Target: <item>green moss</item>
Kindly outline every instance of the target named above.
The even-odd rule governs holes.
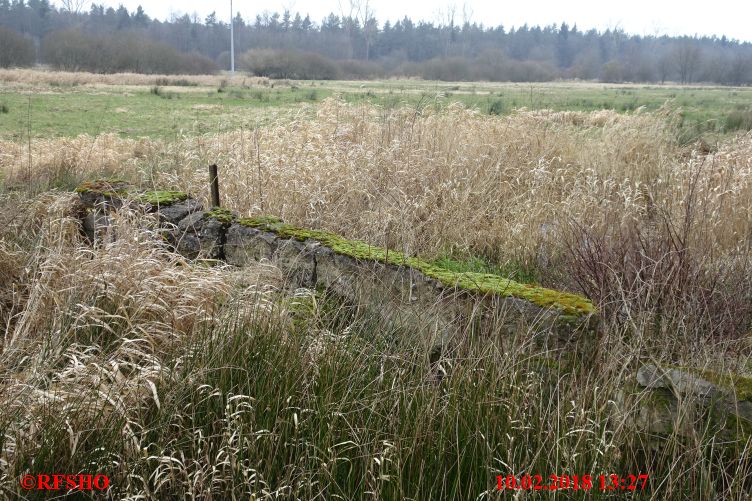
[[[747,400],[752,401],[752,378],[734,374],[723,374],[708,370],[688,368],[679,368],[727,390],[735,395],[738,400]]]
[[[148,191],[137,196],[136,199],[142,202],[148,203],[154,206],[168,206],[187,199],[189,194],[178,191]]]
[[[595,313],[595,309],[592,303],[582,296],[520,283],[493,274],[468,272],[455,272],[442,267],[402,253],[373,246],[365,242],[346,239],[330,232],[298,228],[282,222],[278,218],[262,217],[239,219],[239,224],[272,232],[283,238],[293,238],[300,241],[310,239],[317,240],[338,253],[359,259],[377,261],[395,265],[411,267],[449,287],[456,287],[467,290],[506,297],[517,297],[531,302],[541,307],[558,309],[574,320],[583,315]]]
[[[263,215],[261,216],[257,216],[250,218],[244,218],[238,221],[241,225],[258,228],[265,226],[277,224],[281,224],[283,222],[280,218],[273,216],[267,216]]]
[[[95,193],[107,196],[123,196],[127,195],[128,182],[120,179],[99,179],[94,181],[88,181],[81,184],[74,190],[78,193]]]
[[[454,272],[462,273],[467,272],[492,274],[507,277],[523,283],[538,283],[539,277],[536,269],[528,264],[518,261],[509,261],[501,265],[497,264],[478,256],[464,256],[453,254],[444,254],[429,263]]]
[[[712,417],[717,420],[723,419],[724,429],[733,432],[738,439],[745,443],[752,437],[752,422],[749,421],[731,412],[720,412],[716,410],[713,413]]]
[[[677,401],[670,389],[661,387],[651,388],[644,387],[637,382],[635,377],[634,379],[629,379],[621,385],[623,395],[639,399],[641,405],[654,409],[657,408],[665,409],[676,405]]]
[[[152,205],[168,206],[177,202],[185,200],[189,197],[187,193],[176,191],[149,191],[141,193],[129,193],[130,184],[126,181],[119,179],[97,179],[99,180],[85,182],[76,187],[75,191],[81,194],[88,193],[92,193],[104,196],[123,198],[130,196],[135,200],[139,202],[148,203]]]
[[[653,388],[646,392],[645,393],[645,402],[650,405],[662,409],[669,409],[675,404],[676,400],[671,390],[664,388]],[[646,390],[640,390],[644,392]]]
[[[233,220],[234,216],[230,210],[225,208],[220,207],[216,207],[204,213],[204,217],[211,218],[215,219],[224,224],[230,224]]]

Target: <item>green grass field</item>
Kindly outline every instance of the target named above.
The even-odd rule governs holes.
[[[584,83],[516,84],[472,83],[445,83],[408,80],[366,82],[336,81],[299,82],[283,81],[264,86],[179,86],[87,85],[57,86],[41,85],[0,85],[0,138],[14,140],[41,137],[75,136],[81,134],[117,133],[125,137],[175,138],[179,136],[226,131],[263,125],[271,114],[298,109],[305,105],[318,102],[330,96],[337,96],[348,102],[367,102],[387,108],[405,106],[445,106],[456,101],[489,114],[506,114],[517,108],[583,111],[610,110],[629,113],[641,108],[651,112],[664,107],[679,112],[684,139],[691,140],[705,133],[721,133],[752,129],[752,88],[615,85]]]

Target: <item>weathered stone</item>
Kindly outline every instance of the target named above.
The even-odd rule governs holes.
[[[191,214],[179,221],[177,225],[177,229],[183,231],[196,231],[202,219],[204,219],[204,215],[203,212],[197,212]]]
[[[83,204],[88,207],[93,208],[111,210],[117,209],[122,206],[129,191],[133,187],[128,183],[121,180],[100,180],[88,182],[82,184],[76,190]]]
[[[620,402],[625,409],[634,406],[633,424],[636,428],[650,433],[663,434],[675,433],[687,437],[709,431],[728,441],[746,440],[752,436],[752,402],[749,395],[732,384],[726,385],[710,381],[704,376],[709,372],[687,368],[662,368],[649,363],[637,371],[636,378],[638,385],[630,391],[624,390]],[[744,380],[746,385],[747,378],[738,378]]]
[[[317,264],[314,254],[313,247],[294,240],[285,240],[279,239],[276,244],[272,259],[290,282],[302,287],[316,287]]]
[[[457,329],[452,328],[452,322],[456,320],[446,304],[449,294],[445,291],[435,286],[435,281],[408,267],[400,267],[374,261],[365,261],[336,253],[324,246],[316,245],[314,249],[315,263],[315,286],[327,288],[360,308],[366,308],[378,314],[387,322],[402,326],[404,330],[411,332],[431,349],[447,344]]]
[[[248,227],[237,224],[232,224],[228,229],[224,249],[225,258],[228,264],[241,267],[260,261],[263,259],[270,260],[272,257],[276,248],[277,237],[271,233]]]
[[[110,222],[110,218],[106,212],[94,209],[90,209],[86,211],[86,215],[82,219],[82,229],[87,238],[91,242],[100,242],[105,239]]]
[[[663,369],[651,364],[641,366],[636,375],[639,384],[644,387],[649,388],[666,388],[674,390],[683,395],[694,395],[703,398],[712,398],[721,395],[722,391],[715,385],[710,382],[677,369]]]
[[[128,183],[118,180],[98,180],[81,184],[76,190],[80,201],[79,212],[81,216],[81,230],[90,242],[101,242],[107,238],[110,221],[109,213],[122,207],[125,203],[123,198],[131,187]]]
[[[187,199],[183,201],[177,202],[167,206],[152,206],[152,211],[158,213],[161,222],[178,225],[177,224],[188,216],[203,211],[203,205],[195,199]]]
[[[224,259],[224,247],[227,225],[211,217],[207,217],[203,212],[194,212],[179,222],[176,230],[172,231],[169,238],[178,252],[189,258],[194,259],[199,257],[211,259]]]

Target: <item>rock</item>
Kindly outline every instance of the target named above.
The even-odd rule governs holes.
[[[630,391],[624,390],[620,403],[625,409],[634,408],[633,424],[638,430],[665,435],[671,433],[686,437],[714,433],[726,441],[745,441],[752,436],[752,396],[747,393],[746,385],[750,384],[750,379],[739,376],[734,379],[703,370],[688,368],[663,368],[648,364],[638,370],[636,376],[638,386]]]
[[[188,199],[164,207],[152,206],[152,211],[157,212],[161,222],[177,225],[182,220],[188,216],[203,211],[203,205],[195,199]]]
[[[652,364],[648,364],[639,369],[636,376],[639,384],[644,387],[649,388],[666,388],[675,390],[684,395],[694,395],[703,398],[711,398],[716,397],[722,394],[722,390],[710,382],[677,369],[661,369]]]
[[[196,231],[201,221],[204,217],[203,212],[197,212],[189,215],[184,218],[178,222],[177,226],[179,230],[184,231]]]
[[[133,185],[121,180],[112,180],[102,179],[91,182],[87,182],[80,185],[76,190],[85,206],[92,208],[103,208],[105,205],[108,210],[120,209]]]
[[[123,198],[127,194],[132,185],[120,180],[99,180],[91,182],[84,183],[75,190],[79,194],[80,204],[79,212],[82,216],[81,221],[81,230],[88,240],[93,243],[102,241],[108,238],[108,228],[110,224],[109,212],[121,208],[125,202]]]
[[[179,222],[176,229],[168,233],[168,241],[175,247],[176,251],[191,259],[201,258],[216,259],[223,259],[227,225],[203,212],[193,212]]]
[[[86,210],[86,214],[82,219],[82,229],[89,242],[102,242],[106,237],[108,228],[110,224],[110,218],[105,211],[93,209]]]
[[[317,263],[314,254],[315,245],[307,245],[292,239],[286,240],[282,239],[278,239],[276,243],[276,247],[272,255],[272,259],[278,267],[285,275],[288,281],[300,287],[315,287],[317,284]]]
[[[227,232],[224,251],[226,260],[229,264],[240,267],[260,261],[263,259],[270,260],[272,257],[276,248],[277,237],[273,233],[265,232],[254,228],[250,228],[239,224],[233,223],[229,227]]]

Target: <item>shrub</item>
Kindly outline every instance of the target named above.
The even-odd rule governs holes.
[[[467,59],[458,57],[452,57],[441,59],[437,58],[428,61],[419,66],[420,70],[420,76],[425,79],[448,81],[460,81],[475,80],[471,70],[470,63]]]
[[[614,60],[607,63],[602,66],[600,80],[607,83],[617,83],[623,81],[623,71],[622,64],[619,62]]]
[[[354,60],[345,60],[338,63],[342,79],[343,78],[361,80],[372,79],[382,77],[385,72],[381,65],[373,62]]]
[[[42,44],[42,54],[44,61],[58,69],[74,71],[82,70],[103,73],[131,72],[140,73],[183,74],[212,74],[217,72],[217,65],[209,59],[197,54],[182,53],[165,44],[143,39],[132,34],[122,34],[110,37],[84,34],[76,30],[54,32],[46,36]],[[178,85],[188,81],[176,81]]]
[[[328,80],[338,78],[340,74],[337,64],[330,59],[315,53],[284,49],[254,49],[243,54],[240,58],[240,67],[260,76],[275,78]]]
[[[197,86],[198,84],[197,82],[193,82],[189,80],[184,78],[180,79],[172,79],[164,77],[160,77],[155,80],[155,84],[158,86]]]
[[[504,110],[504,104],[502,100],[498,99],[492,102],[489,107],[489,114],[494,115],[499,115],[503,114]]]
[[[741,110],[735,110],[729,113],[726,118],[725,129],[727,131],[742,130],[752,130],[752,109],[743,109]]]
[[[177,93],[171,92],[164,92],[160,86],[154,86],[150,88],[150,93],[161,98],[166,99],[172,99],[178,97]]]
[[[12,30],[0,26],[0,67],[4,68],[16,66],[32,66],[35,60],[35,49],[32,41]]]

